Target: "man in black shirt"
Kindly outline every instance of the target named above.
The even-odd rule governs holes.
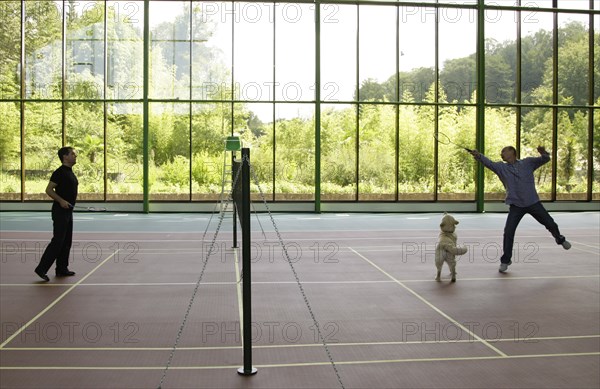
[[[62,163],[60,167],[54,171],[46,188],[46,192],[54,201],[52,207],[53,233],[53,237],[41,258],[39,263],[34,272],[45,281],[49,281],[49,277],[46,274],[56,259],[56,276],[72,276],[76,274],[68,269],[68,259],[72,243],[73,221],[73,210],[77,197],[78,181],[72,170],[72,166],[76,163],[77,154],[72,147],[63,147],[58,151],[58,155]]]

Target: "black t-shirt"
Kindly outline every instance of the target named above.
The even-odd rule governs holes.
[[[58,195],[74,206],[76,201],[78,192],[78,181],[76,177],[71,168],[65,165],[61,165],[59,168],[54,171],[50,179],[51,182],[57,184],[55,191]]]

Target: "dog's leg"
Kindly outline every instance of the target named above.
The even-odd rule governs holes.
[[[437,270],[437,274],[435,280],[436,281],[441,281],[441,270]]]
[[[456,282],[456,264],[454,261],[450,261],[452,262],[449,262],[449,266],[451,274],[451,282]]]

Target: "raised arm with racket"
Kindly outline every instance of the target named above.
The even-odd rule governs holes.
[[[468,152],[472,152],[472,149],[470,149],[466,147],[456,143],[451,140],[447,135],[442,132],[437,131],[437,134],[434,134],[434,138],[440,143],[445,145],[449,145],[451,144],[467,151]]]

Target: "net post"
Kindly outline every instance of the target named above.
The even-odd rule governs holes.
[[[241,198],[240,221],[242,232],[242,253],[243,275],[242,301],[243,305],[243,353],[244,365],[237,370],[238,374],[247,376],[257,374],[257,369],[252,367],[252,330],[251,307],[251,252],[250,205],[250,152],[249,148],[242,148],[241,175]]]
[[[232,201],[233,205],[233,229],[232,233],[233,237],[232,248],[237,248],[237,212],[235,204],[235,201]],[[236,152],[232,150],[231,160],[231,164],[232,168],[231,171],[232,177],[231,176],[232,187],[234,184],[236,173],[235,165],[236,156]],[[235,190],[235,188],[232,188],[232,194]]]

